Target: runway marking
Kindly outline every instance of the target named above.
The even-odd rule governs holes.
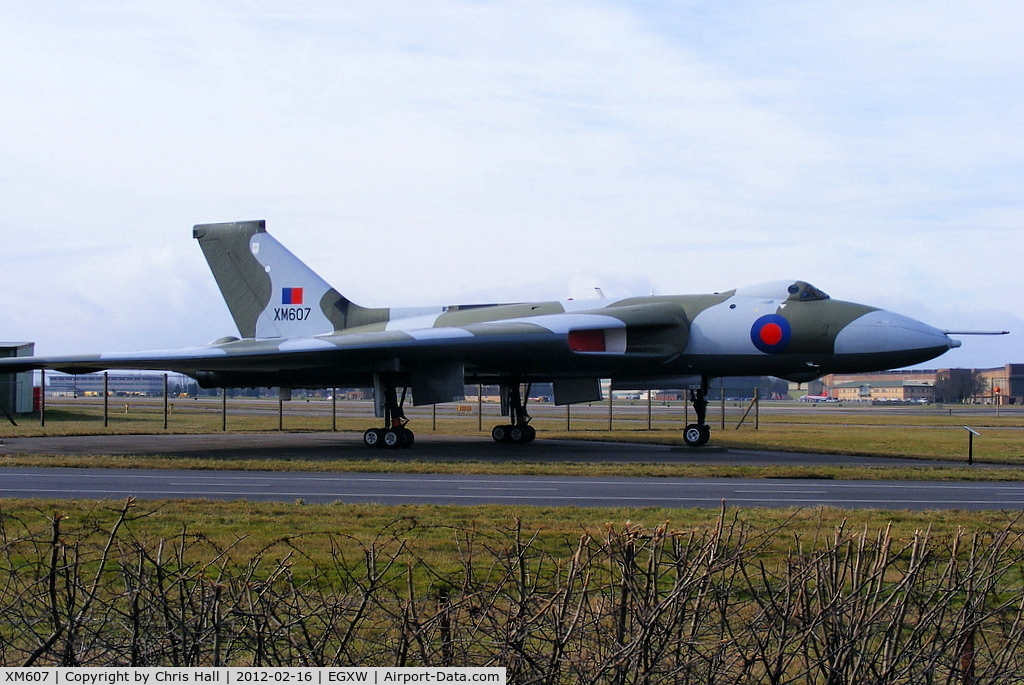
[[[828,490],[813,490],[809,491],[801,490],[785,490],[773,489],[770,494],[777,495],[791,494],[812,495],[821,495],[823,496],[828,494]],[[732,492],[739,494],[767,494],[764,490],[750,489],[736,489]]]
[[[508,487],[486,486],[461,486],[456,489],[463,491],[472,491],[474,490],[492,492],[493,491],[522,491],[523,487]],[[530,491],[539,491],[556,492],[560,491],[560,488],[550,487],[552,488],[542,488],[530,487]]]
[[[204,481],[202,485],[209,487],[215,486],[230,487],[236,487],[240,485],[239,481],[231,482]],[[184,482],[171,481],[167,484],[170,486],[187,487],[194,483],[186,481]],[[259,483],[252,483],[249,487],[271,487],[272,483],[267,483],[263,484]]]

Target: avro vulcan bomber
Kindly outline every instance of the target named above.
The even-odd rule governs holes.
[[[263,220],[195,225],[193,230],[240,333],[198,347],[120,354],[0,359],[0,373],[47,368],[76,374],[107,369],[167,370],[188,374],[204,387],[260,387],[301,388],[373,387],[380,426],[363,433],[367,446],[408,447],[414,441],[402,408],[408,391],[415,406],[460,400],[466,383],[496,384],[501,388],[504,423],[493,428],[492,437],[499,442],[528,443],[537,436],[526,407],[531,383],[551,383],[556,405],[600,400],[600,379],[610,378],[618,387],[689,388],[697,419],[683,430],[685,442],[695,447],[707,443],[711,434],[705,418],[711,379],[726,376],[769,375],[795,381],[808,381],[829,373],[852,373],[896,368],[927,361],[961,344],[945,332],[899,314],[866,305],[836,300],[805,281],[784,281],[709,294],[406,308],[368,308],[352,303],[272,237]]]

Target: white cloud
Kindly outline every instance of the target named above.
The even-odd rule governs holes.
[[[911,293],[934,304],[938,320],[975,308],[1024,318],[1024,286],[1013,272],[1020,259],[1023,91],[1019,78],[1021,9],[1012,3],[792,3],[643,3],[291,3],[35,3],[10,10],[0,28],[0,57],[6,65],[0,148],[0,229],[5,237],[0,263],[19,296],[3,335],[39,340],[39,348],[153,347],[204,341],[231,325],[188,230],[193,223],[265,217],[278,237],[354,300],[374,304],[464,301],[468,293],[490,293],[502,300],[565,296],[588,280],[666,292],[696,292],[791,276],[811,280],[837,297],[891,306],[892,293]],[[102,265],[102,276],[90,279],[77,264],[91,260]],[[62,306],[75,310],[57,318],[37,313]],[[107,302],[111,290],[122,293],[122,311]]]

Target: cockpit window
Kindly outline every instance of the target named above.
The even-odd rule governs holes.
[[[802,281],[797,281],[788,287],[789,296],[788,300],[795,301],[806,301],[825,300],[829,299],[829,295],[820,290],[812,285]]]
[[[830,299],[827,294],[804,281],[786,281],[776,281],[738,288],[732,293],[738,296],[758,298],[769,300],[807,301],[824,300]]]

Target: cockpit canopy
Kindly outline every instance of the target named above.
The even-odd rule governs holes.
[[[797,281],[788,286],[787,291],[789,294],[788,300],[794,301],[806,301],[825,300],[829,299],[829,295],[810,284],[802,281]]]
[[[817,301],[830,299],[828,295],[814,286],[804,281],[777,281],[741,288],[736,290],[737,295],[753,297],[762,297],[769,299],[806,302],[811,301]]]

